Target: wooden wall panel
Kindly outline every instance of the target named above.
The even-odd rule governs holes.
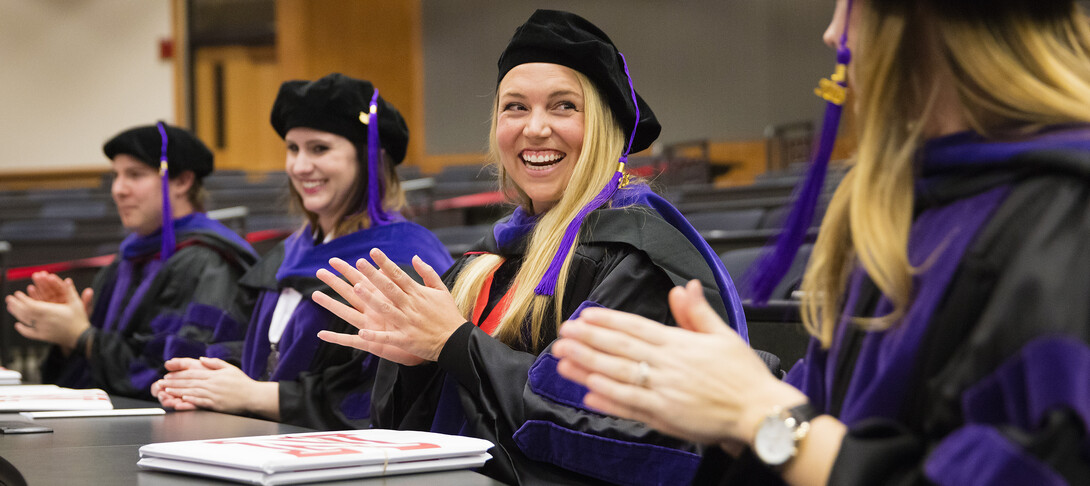
[[[315,79],[331,72],[339,72],[351,76],[372,81],[379,89],[381,96],[396,106],[405,118],[410,130],[410,144],[406,163],[420,166],[424,152],[424,106],[421,8],[419,0],[280,0],[277,4],[277,45],[283,79]]]
[[[190,88],[188,76],[189,62],[189,56],[188,34],[186,27],[188,17],[187,0],[172,0],[171,7],[171,39],[173,43],[173,56],[171,60],[173,68],[174,90],[174,115],[172,123],[185,128],[190,128],[189,98]]]
[[[198,48],[194,55],[195,128],[197,135],[214,151],[217,169],[234,169],[256,171],[282,170],[284,162],[283,143],[270,126],[269,114],[280,84],[280,70],[273,47],[225,46]],[[222,70],[222,94],[217,94],[216,68]]]

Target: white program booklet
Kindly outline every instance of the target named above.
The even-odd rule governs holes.
[[[142,468],[213,477],[251,484],[276,485],[479,467],[492,457],[487,452],[493,445],[487,440],[426,432],[371,429],[174,442],[150,444],[141,447],[138,465]]]
[[[11,370],[0,366],[0,385],[17,385],[21,384],[22,375],[19,371]]]
[[[110,398],[102,389],[76,389],[64,388],[53,385],[14,385],[0,387],[0,412],[47,411],[74,410],[108,410],[113,408]]]

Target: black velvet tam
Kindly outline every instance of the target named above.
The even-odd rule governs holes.
[[[314,81],[297,80],[284,82],[281,86],[270,116],[271,124],[282,139],[291,128],[307,127],[343,136],[355,145],[359,159],[366,161],[367,147],[367,126],[361,119],[361,113],[365,121],[374,88],[370,82],[349,77],[339,73],[332,73]],[[377,101],[378,109],[379,136],[381,145],[396,164],[402,162],[406,154],[409,134],[407,124],[397,109],[383,99],[380,95]]]
[[[164,123],[168,141],[167,146],[168,169],[172,178],[184,171],[192,171],[199,180],[214,171],[214,155],[203,142],[187,130]],[[131,128],[115,136],[104,144],[103,151],[108,158],[112,159],[119,154],[128,154],[156,169],[159,169],[162,144],[162,138],[156,124]]]
[[[604,96],[617,120],[625,130],[626,140],[635,124],[637,133],[630,152],[636,152],[648,148],[660,133],[661,127],[653,112],[637,93],[640,120],[636,121],[636,106],[633,102],[628,76],[617,48],[605,33],[585,19],[569,12],[550,10],[537,10],[523,25],[518,28],[498,61],[499,70],[497,84],[514,67],[521,64],[539,62],[563,65],[586,75]]]

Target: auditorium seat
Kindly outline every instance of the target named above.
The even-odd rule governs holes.
[[[771,353],[779,358],[782,369],[785,373],[804,356],[810,340],[810,336],[802,325],[799,310],[799,301],[769,301],[765,306],[755,306],[748,302],[743,305],[746,317],[751,348]]]
[[[8,221],[0,224],[0,240],[7,240],[14,243],[22,241],[41,240],[61,240],[74,238],[77,227],[75,220],[60,218],[38,218],[24,220]]]
[[[490,233],[492,226],[485,224],[480,225],[443,227],[433,229],[432,231],[444,245],[452,255],[456,257],[460,256],[467,251],[479,240]]]
[[[102,200],[95,200],[55,200],[44,203],[38,213],[39,218],[64,218],[85,219],[106,218],[112,216],[116,217],[116,211],[112,203]]]
[[[418,179],[424,177],[422,172],[419,166],[401,164],[395,167],[396,172],[400,180],[404,181],[407,180]]]
[[[727,251],[720,254],[720,258],[723,262],[729,274],[737,286],[741,297],[746,300],[750,298],[748,285],[745,283],[749,269],[766,248],[763,247],[754,247]],[[804,244],[800,248],[792,264],[782,280],[775,288],[770,296],[771,300],[790,299],[792,293],[799,285],[812,248],[812,244]]]
[[[253,214],[247,217],[246,222],[246,231],[249,232],[269,230],[295,230],[302,226],[305,219],[299,215],[286,213],[257,214]]]
[[[434,177],[435,182],[434,195],[436,199],[442,199],[477,193],[490,192],[498,189],[497,178],[494,167],[483,165],[456,165],[443,167]]]
[[[434,177],[438,185],[450,182],[469,182],[480,181],[493,182],[497,179],[493,168],[483,164],[475,164],[471,165],[452,165],[444,166]]]
[[[761,208],[750,208],[724,211],[691,213],[685,215],[694,228],[700,231],[722,230],[727,231],[740,231],[757,229],[764,217],[766,211]]]

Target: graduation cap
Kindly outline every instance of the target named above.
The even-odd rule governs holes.
[[[153,125],[135,127],[118,134],[104,144],[103,151],[108,158],[112,159],[120,154],[127,154],[152,167],[159,169],[162,187],[162,218],[160,259],[165,261],[171,257],[175,249],[175,242],[173,230],[173,218],[169,195],[169,174],[172,169],[176,175],[186,171],[192,171],[198,181],[214,171],[214,156],[207,146],[189,131],[165,123],[161,121]]]
[[[652,110],[634,90],[624,57],[606,34],[593,24],[579,16],[568,12],[552,10],[537,10],[515,33],[499,58],[497,84],[517,65],[529,63],[550,63],[566,66],[587,76],[605,97],[613,114],[626,133],[632,134],[626,153],[644,151],[660,135],[661,127]]]
[[[535,289],[536,295],[553,295],[561,267],[587,214],[607,202],[620,185],[629,153],[648,148],[660,133],[661,127],[651,109],[635,91],[626,60],[606,34],[593,24],[579,16],[568,12],[552,10],[537,10],[515,33],[499,59],[497,84],[515,66],[528,63],[549,63],[565,66],[586,75],[605,98],[617,122],[630,135],[616,172],[600,193],[577,214],[566,229],[558,251]]]
[[[364,160],[362,154],[366,153],[368,181],[367,210],[373,225],[387,224],[393,220],[383,207],[385,188],[380,148],[385,150],[396,166],[404,160],[408,145],[408,127],[398,110],[378,95],[378,90],[368,81],[352,78],[339,73],[332,73],[314,81],[297,80],[284,82],[274,103],[270,117],[271,124],[280,137],[284,138],[291,128],[307,127],[339,135],[349,140],[356,148],[359,160]]]

